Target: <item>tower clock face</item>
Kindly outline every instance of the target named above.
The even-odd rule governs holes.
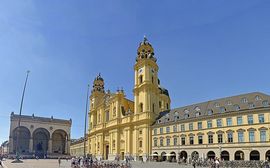
[[[141,68],[138,70],[138,74],[142,74],[143,72],[143,68]]]

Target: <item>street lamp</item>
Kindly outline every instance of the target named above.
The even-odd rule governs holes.
[[[20,128],[21,123],[21,119],[22,109],[23,105],[24,97],[25,92],[28,79],[28,76],[30,72],[28,69],[27,73],[24,86],[22,96],[20,105],[20,109],[18,121],[18,127],[16,141],[16,161],[14,162],[23,162],[19,160],[19,153],[20,155],[19,150],[19,146],[18,148],[19,144]]]

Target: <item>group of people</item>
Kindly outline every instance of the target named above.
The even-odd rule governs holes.
[[[130,168],[131,166],[130,162],[130,158],[128,157],[126,157],[124,162],[120,162],[120,158],[115,158],[115,161],[111,162],[104,161],[100,159],[99,161],[97,158],[90,156],[90,157],[83,158],[85,157],[80,157],[74,158],[76,157],[71,158],[71,167],[74,168]],[[59,165],[59,167],[61,163],[61,159],[58,159]]]

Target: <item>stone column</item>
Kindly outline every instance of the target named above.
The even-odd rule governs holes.
[[[67,143],[67,148],[66,146],[67,150],[64,152],[67,152],[65,153],[69,155],[70,153],[70,142],[71,144],[70,139],[68,139],[66,145]]]
[[[33,151],[33,138],[31,137],[29,141],[29,152],[32,153]]]
[[[13,145],[13,137],[10,136],[9,139],[9,149],[8,153],[13,153],[14,146]]]
[[[64,154],[68,154],[68,139],[66,139],[65,142],[65,150]]]
[[[50,137],[48,144],[48,152],[46,153],[51,154],[52,152],[52,139]]]

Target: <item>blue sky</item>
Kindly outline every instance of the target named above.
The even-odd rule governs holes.
[[[70,1],[50,1],[34,0],[18,1],[2,0],[0,4],[0,143],[9,138],[9,114],[13,111],[18,114],[25,75],[27,70],[31,71],[25,97],[23,114],[50,117],[67,119],[72,118],[73,122],[71,137],[76,138],[83,136],[86,89],[88,83],[92,84],[94,78],[100,71],[105,80],[106,89],[114,91],[119,87],[123,87],[128,98],[133,99],[132,91],[134,82],[133,69],[138,45],[145,34],[153,45],[160,69],[159,74],[161,84],[169,90],[173,108],[194,103],[250,92],[259,91],[270,94],[269,64],[270,60],[270,1],[238,0],[185,1],[173,0],[168,1],[144,0],[128,1],[124,0],[104,1],[88,1],[84,0]]]

